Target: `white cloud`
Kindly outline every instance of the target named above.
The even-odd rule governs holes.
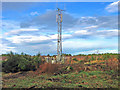
[[[118,10],[118,5],[119,1],[115,2],[114,2],[109,5],[105,8],[108,12],[117,12]]]
[[[48,40],[52,40],[56,39],[57,40],[58,35],[56,34],[52,35],[44,36],[45,35],[38,36],[30,35],[24,36],[26,35],[17,36],[7,37],[6,39],[11,41],[12,43],[16,43],[16,44],[24,42],[25,44],[25,42],[28,43],[32,42],[30,43],[35,42],[43,42]],[[67,34],[63,34],[63,39],[66,38],[68,38],[72,36],[68,34]],[[31,29],[31,31],[32,31],[32,30]]]
[[[5,44],[0,44],[0,54],[4,54],[4,53],[12,51],[15,52],[15,47],[10,47]]]
[[[118,30],[116,29],[112,30],[105,30],[97,31],[98,35],[105,37],[107,37],[118,36]]]
[[[75,33],[69,34],[63,34],[62,37],[63,41],[65,39],[75,39],[75,38],[79,39],[83,37],[89,38],[93,37],[97,37],[98,39],[100,38],[104,38],[108,37],[117,36],[118,34],[118,30],[114,29],[112,30],[102,30],[96,31],[92,32],[94,31],[83,30],[79,30],[74,32]],[[39,43],[43,42],[43,45],[46,41],[48,43],[52,41],[56,41],[55,40],[57,41],[58,35],[56,34],[52,34],[54,35],[46,35],[48,36],[44,35],[37,36],[35,35],[26,35],[28,36],[24,35],[20,35],[20,36],[15,35],[10,37],[7,37],[5,38],[13,43],[19,44],[24,43]],[[8,33],[4,33],[7,35],[14,34],[18,34],[23,31],[38,31],[38,29],[22,29],[18,30],[13,30]],[[90,46],[94,45],[90,42],[87,42],[81,41],[85,43],[89,43],[89,47]],[[67,42],[68,45],[68,42],[71,43],[73,45],[72,43],[76,43],[75,42],[71,41],[68,41]],[[76,42],[77,45],[78,45],[82,42],[79,43],[80,42]],[[83,43],[80,45],[82,46]],[[85,46],[84,44],[83,46]],[[75,47],[77,47],[76,45]]]
[[[39,14],[36,10],[35,12],[31,12],[30,15],[34,16],[35,15],[39,15]]]
[[[91,29],[99,27],[95,25],[94,25],[93,26],[85,27],[85,29]]]
[[[88,30],[79,30],[75,32],[75,34],[86,35],[92,34],[93,33],[86,31]]]
[[[2,37],[2,35],[0,31],[0,40]]]
[[[107,50],[104,49],[100,50],[93,50],[80,52],[74,53],[77,54],[95,54],[100,53],[98,54],[107,53],[118,53],[118,50]]]
[[[23,43],[27,42],[26,43],[28,42],[39,41],[51,39],[49,37],[45,36],[33,36],[31,35],[25,36],[21,35],[23,36],[16,36],[5,38],[11,41],[13,43],[17,43],[15,44],[25,42]]]
[[[97,50],[91,50],[89,51],[85,51],[77,53],[78,54],[93,54],[97,53]],[[99,53],[99,52],[98,51],[98,53]]]
[[[2,30],[8,31],[9,30],[16,29],[20,28],[19,23],[20,22],[9,20],[2,20]]]
[[[5,35],[11,35],[20,34],[22,32],[30,32],[35,31],[39,31],[39,29],[20,29],[16,30],[12,30],[8,32],[5,33]]]
[[[62,37],[64,39],[68,38],[72,38],[72,35],[70,34],[63,34]]]
[[[102,40],[104,39],[93,40],[79,39],[72,39],[74,40],[64,41],[63,44],[64,49],[65,48],[69,48],[70,49],[71,48],[78,49],[82,48],[80,49],[87,49],[100,48],[113,48],[114,47],[115,48],[116,47],[117,49],[118,45],[118,44],[115,40],[114,43],[109,41],[113,40],[115,39],[108,40],[110,39],[106,39]]]
[[[54,54],[56,51],[57,46],[57,42],[55,41],[58,41],[53,39],[57,39],[57,34],[53,35],[44,36],[34,36],[30,35],[26,36],[22,35],[23,36],[17,36],[7,37],[6,39],[10,41],[12,42],[10,43],[14,43],[16,44],[15,47],[9,46],[7,46],[5,45],[3,50],[5,51],[3,52],[7,51],[16,50],[18,52],[22,52],[22,51],[29,53],[29,52],[34,53],[39,51],[43,53],[43,54],[50,53]],[[81,48],[82,52],[84,50],[92,49],[103,48],[117,48],[118,43],[116,41],[118,40],[112,39],[97,39],[93,40],[83,39],[79,39],[81,38],[77,39],[72,38],[68,40],[63,40],[63,49],[66,53],[67,52],[71,49],[74,51],[69,51],[72,53],[80,51]],[[68,38],[72,36],[69,34],[63,34],[63,35],[64,38]],[[114,42],[111,42],[112,41]],[[65,51],[66,50],[68,51]]]
[[[101,51],[99,52],[101,53],[118,53],[118,50],[103,50]]]
[[[117,29],[113,29],[111,30],[78,30],[74,32],[76,33],[73,33],[73,38],[76,37],[82,37],[80,38],[84,37],[84,35],[88,38],[93,37],[101,37],[105,38],[109,37],[118,36],[118,30]],[[86,36],[86,35],[87,35],[88,36]]]

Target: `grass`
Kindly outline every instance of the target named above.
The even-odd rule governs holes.
[[[41,68],[34,72],[35,71],[30,71],[25,74],[26,75],[21,76],[21,72],[15,73],[2,73],[3,77],[3,88],[32,88],[30,87],[39,88],[118,88],[118,80],[120,77],[118,74],[117,69],[118,71],[117,65],[118,61],[116,56],[103,56],[105,55],[97,57],[89,57],[81,58],[81,60],[75,58],[74,61],[76,61],[75,64],[71,64],[69,65],[67,64],[63,65],[63,68],[59,63],[58,65],[54,64],[55,65],[49,64],[44,64],[39,67]],[[54,72],[59,71],[59,69],[62,73],[55,75],[54,76]],[[19,76],[20,77],[15,77],[15,76]],[[60,68],[58,68],[59,66]],[[24,72],[22,73],[24,74]],[[45,73],[42,73],[43,72]],[[50,73],[51,72],[53,73]]]
[[[63,74],[55,76],[54,75],[50,75],[48,76],[47,74],[36,76],[18,77],[20,78],[10,79],[3,82],[3,87],[12,88],[28,88],[34,86],[37,88],[41,88],[56,87],[65,88],[63,87],[68,88],[78,88],[83,87],[88,88],[92,88],[96,87],[101,88],[108,88],[112,87],[113,88],[117,88],[118,86],[118,80],[116,79],[112,79],[111,75],[106,72],[101,71],[97,71],[85,72],[83,71],[78,73],[74,72],[67,74]],[[53,81],[56,80],[55,79],[59,81]],[[52,80],[53,78],[54,80]]]

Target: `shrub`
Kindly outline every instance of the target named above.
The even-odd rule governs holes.
[[[98,57],[97,60],[102,60],[102,58]]]
[[[39,67],[41,68],[37,69],[36,73],[38,74],[43,73],[53,73],[58,71],[59,64],[46,63],[43,64],[42,63]]]
[[[7,73],[12,72],[12,73],[20,71],[23,71],[36,70],[42,62],[41,61],[40,54],[36,55],[38,56],[33,57],[29,55],[27,55],[23,53],[20,54],[22,55],[16,54],[15,54],[12,52],[11,51],[8,55],[8,60],[3,62],[2,63],[2,71]]]
[[[79,61],[75,58],[73,58],[74,61]]]
[[[65,68],[67,69],[65,70],[69,71],[73,70],[73,67],[71,66],[69,66]]]
[[[95,60],[96,59],[92,56],[91,55],[91,60]]]

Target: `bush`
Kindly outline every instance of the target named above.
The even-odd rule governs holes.
[[[11,51],[8,55],[8,60],[3,62],[2,63],[2,71],[7,73],[12,72],[12,73],[22,71],[28,71],[33,70],[33,71],[37,69],[42,62],[41,61],[40,54],[34,57],[33,57],[29,55],[27,55],[22,53],[21,55],[17,54],[15,54],[12,52]]]
[[[95,60],[96,59],[92,56],[91,55],[91,60]]]
[[[39,67],[41,68],[37,69],[36,74],[47,73],[51,74],[49,73],[54,73],[58,71],[59,64],[46,63],[43,64],[42,63]]]
[[[74,61],[79,61],[75,58],[73,58]]]

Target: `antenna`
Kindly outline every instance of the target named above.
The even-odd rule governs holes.
[[[62,26],[63,18],[62,20],[63,14],[62,16],[62,11],[65,11],[60,9],[60,8],[57,8],[57,12],[56,19],[58,26],[58,32],[57,45],[57,62],[61,62],[62,60]]]
[[[56,0],[56,9],[57,7],[56,13],[57,11],[56,16],[56,20],[58,28],[57,32],[58,31],[57,45],[57,61],[55,62],[59,63],[60,62],[61,64],[63,56],[62,55],[62,28],[63,16],[62,11],[66,11],[61,9],[58,7],[58,0]],[[64,8],[65,10],[65,6],[64,4]]]
[[[66,11],[66,4],[64,2],[64,11]]]
[[[56,6],[55,11],[57,7],[58,9],[58,0],[56,0]]]

